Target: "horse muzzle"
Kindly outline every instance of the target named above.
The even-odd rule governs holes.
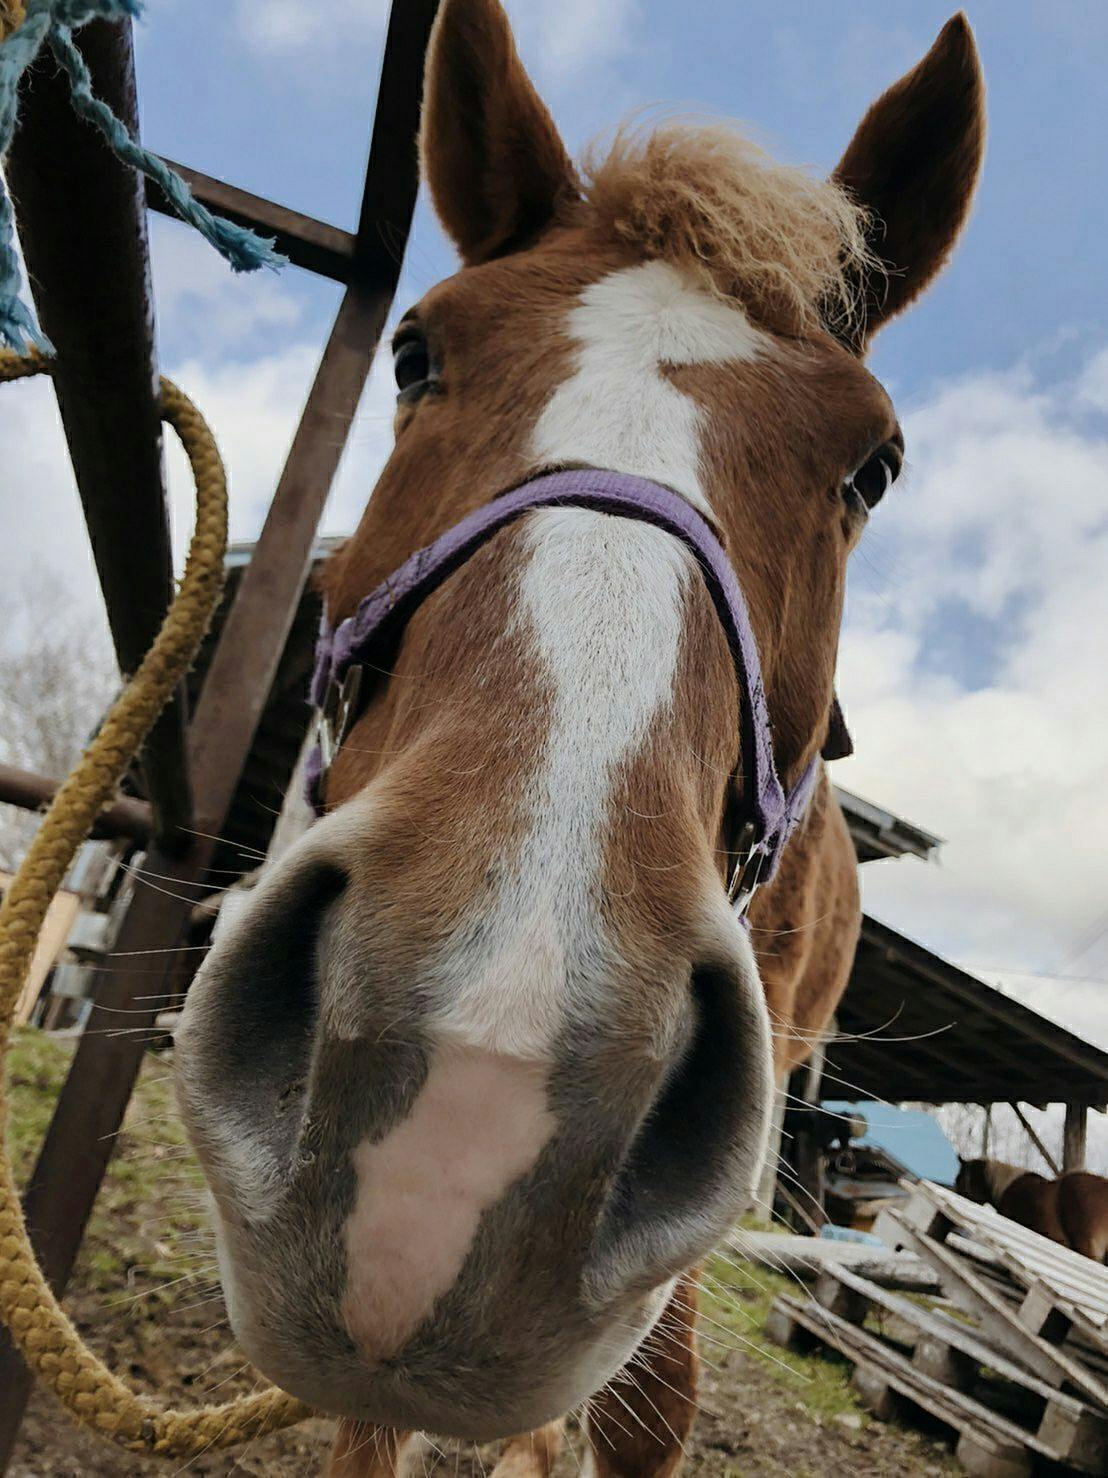
[[[399,934],[389,896],[361,897],[342,858],[340,812],[314,829],[258,890],[236,924],[214,947],[190,992],[175,1045],[181,1110],[213,1193],[220,1263],[232,1326],[244,1350],[263,1373],[312,1405],[360,1420],[478,1440],[531,1429],[571,1409],[606,1384],[654,1326],[674,1278],[706,1254],[748,1205],[761,1161],[771,1086],[769,1038],[760,988],[745,932],[722,910],[647,980],[609,971],[574,996],[544,1052],[502,1050],[511,1034],[483,1041],[460,1029],[440,973],[427,964],[426,940]]]

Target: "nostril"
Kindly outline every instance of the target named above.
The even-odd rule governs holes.
[[[207,1117],[224,1105],[235,1122],[261,1128],[274,1154],[290,1151],[297,1136],[319,1014],[318,945],[328,911],[346,887],[346,876],[331,865],[302,868],[262,892],[217,944],[189,994],[179,1048],[179,1079],[184,1099]]]
[[[600,1260],[609,1276],[620,1263],[626,1271],[631,1253],[652,1279],[660,1273],[677,1273],[708,1250],[747,1205],[761,1154],[770,1080],[765,1029],[753,1008],[747,983],[725,968],[705,967],[694,970],[689,984],[694,1020],[682,1054],[672,1065],[634,1139],[620,1171],[602,1223]]]
[[[262,1056],[271,1063],[290,1041],[312,1036],[318,1011],[318,985],[315,958],[322,923],[329,905],[340,896],[347,880],[337,869],[314,869],[290,880],[294,886],[276,891],[253,910],[232,942],[223,966],[223,1010],[231,1063],[239,1072],[249,1072]]]
[[[700,970],[693,972],[690,990],[694,1015],[693,1031],[680,1058],[671,1068],[626,1160],[616,1192],[622,1214],[636,1219],[670,1215],[685,1208],[704,1192],[706,1177],[710,1177],[722,1126],[734,1117],[732,1101],[743,1074],[737,1071],[735,1034],[725,1000],[727,983],[718,971]]]

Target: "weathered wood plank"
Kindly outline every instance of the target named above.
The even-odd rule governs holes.
[[[933,1271],[912,1254],[896,1254],[868,1244],[833,1240],[795,1234],[763,1233],[742,1230],[732,1233],[728,1245],[737,1255],[774,1271],[809,1281],[815,1279],[829,1266],[845,1266],[882,1286],[926,1293],[939,1293],[940,1285]]]
[[[215,213],[274,241],[276,248],[294,265],[326,278],[348,285],[355,273],[355,235],[167,158],[166,163],[184,178],[195,198]],[[146,181],[146,207],[176,219],[176,212],[155,182]]]
[[[1057,1460],[1041,1439],[965,1394],[949,1389],[913,1367],[909,1361],[867,1332],[856,1327],[815,1304],[805,1306],[784,1295],[774,1302],[781,1306],[782,1319],[804,1328],[815,1340],[835,1350],[856,1365],[865,1367],[867,1382],[875,1394],[885,1386],[959,1432],[969,1433],[984,1449],[994,1451],[1009,1461],[1018,1461],[1020,1453],[1026,1449],[1050,1460]]]
[[[945,1315],[938,1314],[896,1294],[880,1288],[847,1269],[830,1270],[816,1287],[815,1297],[822,1306],[858,1325],[872,1308],[894,1315],[918,1333],[912,1365],[942,1384],[964,1391],[974,1384],[982,1367],[1019,1387],[1042,1404],[1038,1433],[1060,1460],[1072,1461],[1092,1471],[1108,1472],[1108,1414],[1044,1382],[982,1338],[979,1331]],[[830,1285],[832,1281],[855,1302],[834,1298]]]
[[[901,1221],[900,1230],[908,1245],[937,1270],[949,1295],[976,1316],[988,1340],[1025,1365],[1049,1385],[1059,1387],[1067,1383],[1101,1406],[1108,1407],[1108,1386],[1102,1378],[1084,1365],[1068,1350],[1054,1346],[1021,1323],[1018,1312],[961,1259],[941,1243]],[[899,1221],[899,1212],[889,1213]]]

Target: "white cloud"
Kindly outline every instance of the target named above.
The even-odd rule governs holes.
[[[353,56],[363,59],[369,46],[379,48],[384,36],[390,6],[386,0],[335,0],[324,14],[295,0],[236,0],[234,22],[237,35],[250,51],[269,60],[280,59],[308,76],[321,76],[334,66],[347,66]],[[553,5],[547,0],[507,0],[506,5],[525,63],[535,76],[557,82],[572,80],[573,74],[582,70],[594,72],[629,49],[639,16],[638,0],[566,0]]]
[[[1075,407],[1089,408],[1072,383],[1041,387],[1022,371],[950,383],[905,417],[912,474],[873,519],[872,544],[855,571],[839,680],[856,739],[857,755],[836,768],[837,779],[947,838],[941,868],[876,863],[863,871],[867,905],[894,925],[973,966],[1055,970],[1076,938],[1103,912],[1108,804],[1108,441]],[[1104,975],[1108,949],[1084,957],[1080,968]],[[1088,365],[1078,385],[1098,384],[1103,355]]]
[[[299,305],[280,279],[264,273],[234,277],[204,242],[170,223],[156,223],[152,241],[161,339],[196,345],[189,358],[165,357],[162,367],[196,403],[215,433],[229,476],[232,539],[252,539],[259,532],[319,360],[323,339],[305,337]],[[12,535],[0,542],[0,581],[9,586],[40,569],[60,576],[73,604],[103,619],[93,561],[52,390],[43,378],[3,386],[0,402],[0,465],[6,470],[0,489],[0,522]],[[395,394],[387,354],[374,367],[324,519],[327,531],[348,530],[357,520],[391,444],[391,417]],[[193,524],[193,489],[187,463],[172,433],[166,432],[166,462],[176,563],[181,564]]]
[[[246,496],[233,500],[233,527],[244,536],[258,532],[260,513],[292,433],[319,348],[299,341],[275,352],[236,365],[227,356],[299,331],[300,307],[281,279],[267,272],[237,276],[196,234],[174,223],[155,219],[151,239],[160,338],[201,344],[206,364],[166,362],[163,366],[196,401],[215,429],[227,462],[240,479]],[[0,464],[6,469],[0,496],[4,527],[19,534],[0,543],[0,578],[9,581],[38,568],[54,571],[64,582],[74,602],[91,611],[101,611],[94,566],[52,389],[44,377],[4,386],[0,414]],[[192,526],[191,491],[183,458],[171,433],[166,436],[178,556]]]
[[[1078,383],[1078,391],[1081,401],[1093,409],[1108,415],[1108,347],[1094,356],[1087,365]]]
[[[256,335],[265,335],[268,344],[278,337],[287,337],[300,328],[301,310],[288,276],[263,269],[252,273],[235,273],[198,233],[173,220],[151,216],[151,253],[159,336],[163,341],[180,336],[194,342],[202,338],[205,355],[212,357],[249,352],[257,347]]]
[[[231,512],[230,536],[233,541],[254,538],[259,531],[311,380],[318,352],[303,342],[248,364],[221,363],[214,366],[194,359],[171,367],[171,376],[200,408],[213,431],[227,470]],[[167,462],[174,517],[174,544],[180,554],[192,525],[192,483],[185,458],[173,438],[167,438],[169,449]]]
[[[232,541],[256,538],[275,489],[321,353],[319,344],[296,343],[275,354],[245,364],[186,362],[172,368],[173,377],[199,405],[216,435],[229,475]],[[375,363],[321,526],[325,532],[349,532],[357,521],[391,446],[391,416],[395,394],[387,354]],[[192,522],[192,485],[183,453],[174,445],[168,462],[176,547],[183,550]]]
[[[264,54],[302,54],[306,64],[319,61],[320,56],[383,34],[389,8],[388,0],[335,0],[322,10],[298,0],[236,0],[235,19],[239,35],[249,47]]]
[[[52,389],[43,377],[0,386],[0,466],[5,470],[0,485],[0,522],[6,534],[0,542],[0,583],[8,588],[47,570],[59,577],[74,603],[91,611],[100,610],[93,562]]]

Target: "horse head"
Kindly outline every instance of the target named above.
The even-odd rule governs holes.
[[[222,1277],[234,1332],[259,1369],[308,1401],[358,1419],[479,1439],[533,1428],[597,1392],[645,1340],[675,1285],[749,1205],[762,1159],[773,1080],[828,1018],[845,981],[859,917],[851,844],[825,780],[744,927],[725,889],[745,708],[751,703],[695,551],[655,523],[570,503],[531,510],[497,530],[421,601],[347,727],[326,778],[326,815],[281,859],[213,949],[190,992],[176,1046],[182,1107],[214,1196]],[[981,151],[981,77],[966,23],[952,20],[925,59],[871,108],[830,181],[774,163],[731,127],[677,124],[626,132],[576,167],[520,62],[497,0],[444,0],[428,52],[421,145],[422,172],[463,265],[401,317],[393,345],[398,391],[395,447],[356,530],[322,576],[329,621],[339,624],[416,551],[507,492],[545,474],[584,467],[632,476],[686,500],[726,550],[748,609],[777,772],[788,791],[818,758],[828,734],[847,559],[900,468],[904,447],[890,397],[864,366],[866,344],[941,268],[965,217]]]

